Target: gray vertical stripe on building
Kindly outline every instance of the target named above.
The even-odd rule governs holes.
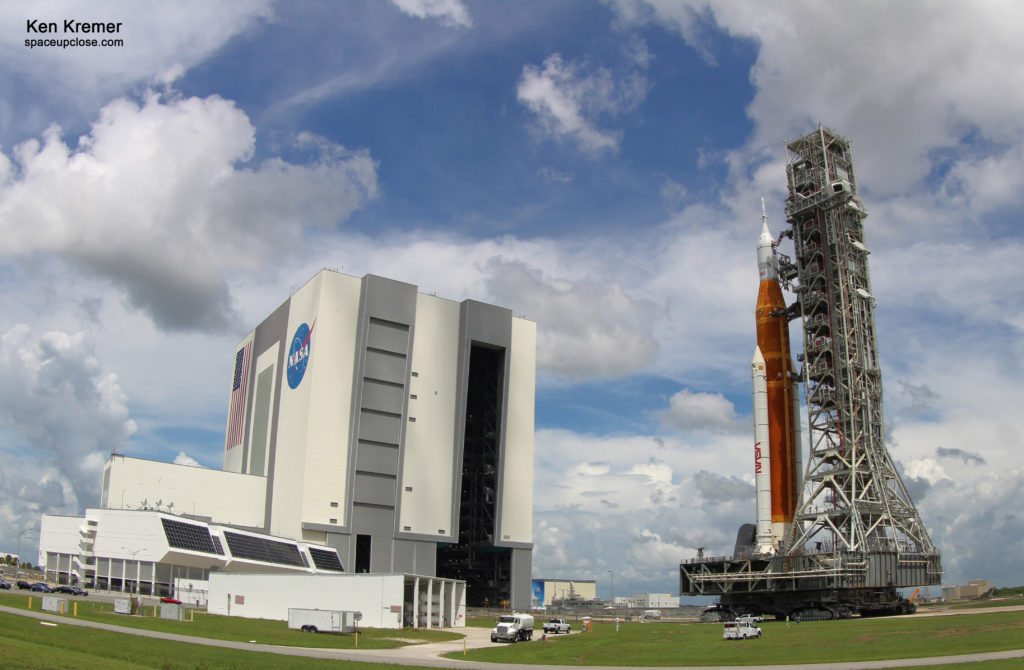
[[[259,356],[275,343],[279,345],[274,375],[275,381],[271,412],[275,419],[272,423],[268,443],[269,456],[268,460],[265,511],[262,530],[269,532],[273,505],[274,472],[277,448],[278,420],[280,416],[280,403],[282,388],[286,383],[284,377],[285,363],[290,335],[287,331],[291,299],[276,309],[255,331],[253,347],[253,366]],[[243,473],[248,462],[248,442],[246,442],[246,450],[243,454]],[[251,378],[255,384],[255,375],[250,375]]]
[[[385,572],[395,571],[396,553],[394,538],[397,531],[397,484],[404,445],[414,321],[416,315],[417,293],[415,286],[367,274],[363,279],[358,321],[357,368],[353,382],[352,425],[349,441],[348,505],[351,512],[350,533],[371,535],[371,570]],[[354,564],[355,548],[351,542],[348,560]],[[396,549],[404,557],[407,552],[403,544]]]
[[[252,435],[250,441],[250,455],[248,473],[252,475],[265,476],[265,462],[268,433],[268,423],[275,365],[271,365],[258,374],[254,403],[254,414]]]

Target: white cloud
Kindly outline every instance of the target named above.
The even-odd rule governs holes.
[[[754,137],[742,153],[800,136],[819,120],[855,139],[854,150],[863,185],[873,193],[890,195],[904,192],[944,164],[951,166],[947,186],[962,192],[974,207],[985,209],[1007,202],[1021,203],[1024,180],[1024,121],[1018,111],[1024,106],[1024,91],[1002,82],[1016,82],[1024,75],[1024,47],[1015,28],[1024,18],[1024,7],[994,1],[969,4],[909,2],[886,8],[884,21],[879,21],[878,8],[869,4],[849,5],[842,10],[810,0],[782,3],[639,0],[622,0],[615,5],[620,18],[627,26],[654,22],[678,34],[696,49],[706,51],[708,31],[716,29],[732,37],[754,40],[758,46],[757,60],[750,74],[756,93],[746,112],[755,123]]]
[[[78,506],[98,498],[100,474],[107,455],[116,449],[120,449],[136,430],[136,423],[129,417],[128,400],[115,373],[107,372],[95,352],[95,343],[87,332],[70,333],[50,331],[37,338],[25,324],[18,324],[0,336],[0,426],[9,431],[8,452],[16,455],[19,444],[29,448],[37,457],[32,476],[42,485],[51,484],[52,497],[33,500],[44,509],[77,510]],[[7,480],[2,496],[17,500],[29,495],[24,487],[32,485],[20,477]],[[27,468],[25,461],[11,459],[17,469]]]
[[[515,304],[544,326],[538,330],[538,366],[545,371],[569,378],[611,377],[626,374],[645,367],[654,361],[658,347],[651,334],[656,311],[652,303],[631,298],[620,285],[604,280],[589,277],[578,281],[550,279],[521,261],[513,262],[495,260],[488,264],[488,294],[499,304]]]
[[[201,467],[201,464],[193,458],[189,456],[183,451],[178,453],[173,462],[179,465],[196,466]]]
[[[473,25],[472,19],[466,6],[459,0],[393,0],[391,1],[405,13],[416,18],[439,18],[443,25],[467,28]]]
[[[15,259],[50,253],[90,276],[103,278],[122,292],[128,301],[164,329],[218,331],[239,327],[238,315],[226,279],[231,272],[256,270],[271,251],[283,258],[300,245],[304,226],[334,226],[377,195],[376,166],[366,151],[353,152],[305,133],[296,137],[296,148],[309,154],[307,163],[296,165],[273,157],[258,165],[247,165],[254,150],[254,130],[247,116],[232,103],[218,97],[166,99],[151,92],[141,103],[119,98],[105,107],[87,135],[74,148],[64,143],[58,128],[50,127],[41,141],[27,140],[13,149],[14,165],[0,189],[0,232],[6,240],[4,254]]]
[[[686,388],[672,395],[669,401],[669,407],[661,413],[662,421],[681,430],[707,430],[715,432],[736,433],[745,431],[750,427],[737,416],[733,404],[721,394],[695,393]]]
[[[456,300],[471,298],[497,304],[542,325],[538,330],[538,369],[550,378],[563,381],[614,377],[645,369],[658,359],[658,346],[652,333],[661,314],[659,307],[640,290],[628,291],[607,272],[609,255],[620,254],[620,246],[603,240],[589,248],[546,239],[523,240],[511,237],[483,240],[473,240],[417,230],[384,239],[337,235],[316,249],[316,253],[281,274],[304,278],[341,257],[349,261],[342,271],[358,276],[370,272],[416,284],[420,290]],[[265,287],[245,289],[246,296],[267,292]],[[267,314],[275,303],[262,313],[254,309],[253,318]],[[286,293],[279,287],[278,304]]]
[[[1004,467],[984,471],[980,477],[967,480],[946,478],[935,483],[918,506],[924,518],[930,521],[929,530],[933,541],[943,552],[944,584],[966,584],[969,579],[991,579],[994,584],[1008,586],[1020,584],[1021,575],[1019,557],[1024,549],[1024,517],[1019,510],[1021,497],[1024,493],[1024,470],[1007,462]]]
[[[738,525],[753,521],[753,485],[742,479],[749,461],[735,457],[749,448],[746,440],[723,436],[713,443],[696,444],[685,439],[646,435],[596,436],[547,429],[537,430],[535,455],[534,558],[535,575],[606,578],[608,569],[614,569],[625,590],[675,593],[678,589],[678,563],[695,555],[698,547],[708,547],[709,554],[731,553]]]
[[[36,132],[58,113],[64,117],[75,116],[81,109],[89,113],[135,84],[172,81],[188,70],[209,58],[232,39],[273,21],[272,0],[234,0],[212,3],[201,0],[185,0],[170,3],[142,4],[125,0],[111,0],[99,5],[79,0],[49,0],[44,3],[0,3],[0,23],[6,27],[0,34],[0,55],[4,63],[0,82],[7,91],[32,91],[31,95],[17,95],[17,107],[12,106],[9,99],[0,102],[0,117],[0,137],[17,128],[15,136]],[[119,32],[110,36],[124,40],[123,46],[104,48],[26,48],[23,43],[26,38],[54,36],[28,33],[24,26],[31,19],[58,22],[58,37],[72,37],[61,33],[65,19],[122,23]]]
[[[600,129],[598,125],[599,118],[618,116],[635,108],[647,94],[647,80],[635,70],[617,78],[606,68],[589,69],[587,65],[566,61],[557,53],[545,59],[542,69],[532,65],[524,66],[517,90],[517,99],[536,115],[536,131],[543,137],[573,142],[585,153],[596,156],[606,151],[618,151],[621,135],[618,131]],[[638,59],[633,61],[646,65],[648,59]]]
[[[678,209],[679,205],[686,200],[688,193],[686,187],[682,184],[675,182],[670,179],[666,178],[663,182],[660,192],[661,197],[667,209],[672,210]]]

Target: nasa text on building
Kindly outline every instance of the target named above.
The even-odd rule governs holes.
[[[209,546],[202,539],[244,534],[268,543],[250,557],[266,569],[316,572],[319,565],[302,565],[310,549],[335,555],[346,571],[433,576],[465,581],[468,605],[529,607],[531,581],[534,405],[536,325],[504,309],[472,300],[456,302],[418,292],[415,286],[371,275],[357,278],[325,270],[317,274],[243,339],[234,352],[223,471],[112,456],[104,468],[101,507],[87,512],[87,519],[44,516],[39,553],[51,579],[95,584],[101,576],[108,588],[157,593],[167,589],[167,582],[147,575],[184,573],[198,577],[211,570],[229,570],[235,547]],[[152,515],[163,530],[187,523],[188,542],[167,535],[161,542],[139,544],[129,532],[114,540],[103,536],[121,524],[110,515],[117,509]]]

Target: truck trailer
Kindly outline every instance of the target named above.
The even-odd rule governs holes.
[[[288,628],[313,633],[323,632],[344,633],[354,632],[357,628],[358,613],[354,611],[307,609],[298,608],[288,608]]]

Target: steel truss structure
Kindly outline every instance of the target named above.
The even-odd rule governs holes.
[[[795,260],[782,259],[779,272],[785,286],[797,294],[797,301],[788,309],[789,317],[802,319],[804,352],[800,356],[808,410],[809,446],[801,498],[787,542],[776,557],[748,555],[681,563],[681,593],[722,596],[722,604],[740,610],[762,607],[779,615],[804,608],[834,613],[893,609],[896,588],[940,584],[941,560],[884,445],[881,381],[868,262],[863,223],[867,213],[859,197],[850,142],[826,127],[820,128],[786,145],[788,189],[786,215],[795,249]]]
[[[818,130],[787,144],[789,195],[786,212],[795,247],[795,266],[799,283],[796,289],[804,333],[803,380],[806,388],[810,441],[802,500],[797,512],[791,556],[813,541],[815,548],[835,552],[892,552],[914,562],[932,563],[938,579],[938,555],[884,444],[881,375],[879,367],[874,316],[863,221],[867,214],[858,194],[850,142],[820,125]]]

